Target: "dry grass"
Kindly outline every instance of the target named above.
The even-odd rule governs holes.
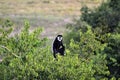
[[[98,6],[101,0],[4,0],[0,1],[0,13],[3,14],[38,14],[53,15],[62,15],[60,16],[69,15],[79,15],[80,13],[80,9],[83,5],[87,5],[92,8],[93,7]]]
[[[23,22],[25,18],[26,19],[29,20],[32,27],[33,28],[40,26],[44,27],[44,31],[42,35],[51,38],[56,35],[64,33],[65,28],[64,25],[70,22],[71,22],[71,18],[72,16],[76,16],[80,15],[80,8],[85,5],[90,6],[88,7],[93,8],[99,5],[103,0],[0,0],[0,18],[9,18],[15,23],[17,27],[15,31],[15,33],[20,31],[17,30],[20,30],[21,26],[23,26]]]

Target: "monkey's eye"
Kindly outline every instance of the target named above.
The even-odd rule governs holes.
[[[62,41],[62,37],[57,37],[58,41]]]

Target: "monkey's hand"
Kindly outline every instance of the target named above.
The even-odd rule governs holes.
[[[63,46],[60,46],[59,49],[63,48]]]

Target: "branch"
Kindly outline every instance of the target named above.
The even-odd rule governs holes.
[[[14,53],[11,52],[10,49],[4,46],[0,45],[0,47],[5,49],[9,51],[12,55],[18,58],[21,58],[19,56]]]

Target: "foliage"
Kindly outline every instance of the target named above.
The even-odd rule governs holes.
[[[83,12],[81,20],[85,21],[90,25],[91,25],[93,30],[97,37],[98,36],[99,36],[98,41],[100,41],[102,43],[107,43],[108,45],[105,49],[105,53],[107,54],[107,58],[108,64],[107,64],[109,68],[110,73],[111,73],[109,77],[111,78],[112,77],[116,77],[118,79],[120,76],[120,67],[119,63],[120,64],[119,60],[120,56],[119,52],[120,48],[119,44],[120,42],[119,43],[120,29],[120,15],[119,17],[120,11],[119,12],[120,8],[120,1],[118,0],[111,0],[106,3],[104,3],[99,7],[94,10],[91,10],[87,8],[88,7],[82,9]],[[111,34],[110,35],[106,37],[107,34]]]
[[[93,27],[94,31],[95,31],[97,32],[98,30],[96,31],[96,28],[99,28],[99,33],[103,34],[111,32],[109,33],[118,32],[119,32],[120,28],[119,29],[118,31],[118,25],[120,21],[120,15],[119,17],[120,11],[119,12],[120,8],[120,1],[118,0],[111,0],[107,2],[102,4],[102,5],[94,10],[89,9],[88,7],[84,7],[81,9],[82,13],[81,19],[84,21],[85,21],[90,25]]]
[[[105,78],[105,75],[106,77],[109,73],[109,71],[107,69],[106,63],[107,65],[106,59],[105,61],[106,56],[103,51],[104,51],[104,48],[108,45],[104,44],[101,44],[98,40],[97,42],[96,37],[95,35],[92,31],[90,26],[87,26],[87,31],[85,32],[81,32],[83,31],[79,30],[80,38],[79,36],[80,40],[81,41],[76,41],[72,39],[71,40],[69,49],[72,55],[74,52],[74,54],[76,53],[80,56],[77,56],[81,59],[86,60],[88,61],[93,60],[94,64],[92,65],[94,65],[93,69],[95,70],[95,73],[93,74],[97,80],[98,79]]]
[[[0,54],[2,57],[2,62],[0,63],[1,69],[0,78],[3,79],[3,78],[10,79],[27,79],[31,76],[32,77],[37,76],[37,74],[35,70],[36,70],[38,66],[35,66],[37,63],[33,61],[35,60],[39,57],[35,56],[39,53],[43,54],[46,53],[47,49],[48,49],[46,45],[45,46],[46,42],[46,38],[42,39],[40,39],[38,38],[39,34],[42,30],[43,29],[37,29],[35,30],[31,33],[29,33],[29,27],[30,27],[28,22],[25,22],[25,24],[24,28],[21,33],[22,34],[17,35],[14,37],[9,37],[9,35],[12,30],[8,28],[9,32],[7,31],[3,28],[2,33],[0,37]],[[3,76],[1,75],[4,74]]]
[[[110,36],[108,43],[108,45],[105,49],[105,51],[107,54],[108,66],[111,73],[110,77],[116,76],[114,77],[119,78],[120,76],[120,34],[114,34]]]
[[[3,27],[9,27],[13,26],[13,22],[11,20],[7,19],[0,19],[0,25]]]
[[[95,53],[103,55],[104,54],[106,55],[107,65],[109,69],[110,75],[106,76],[110,79],[118,79],[120,76],[120,64],[119,60],[120,56],[119,52],[120,48],[119,44],[120,28],[120,15],[119,17],[120,11],[120,1],[118,0],[110,0],[105,3],[103,3],[97,8],[92,10],[85,6],[81,9],[82,13],[82,14],[78,20],[71,24],[68,24],[68,27],[69,25],[71,31],[67,33],[66,37],[66,41],[67,45],[74,43],[77,44],[72,47],[72,48],[68,46],[68,49],[69,47],[72,53],[73,51],[73,53],[77,51],[80,55],[84,53],[86,53],[88,58],[92,55],[88,55],[88,53],[97,54]],[[91,27],[92,33],[89,33],[88,35],[88,28],[86,28],[86,24],[90,25]],[[71,38],[73,40],[70,42]],[[84,33],[84,37],[83,35]],[[73,38],[72,36],[73,34]],[[68,40],[68,44],[67,42]],[[87,44],[86,42],[87,40]],[[83,57],[85,57],[84,55]],[[81,32],[83,33],[80,33]]]
[[[104,3],[99,7],[94,10],[90,10],[90,9],[86,7],[82,8],[83,13],[80,19],[75,21],[75,23],[69,24],[67,26],[69,31],[66,35],[64,41],[65,39],[66,47],[66,54],[64,57],[57,55],[58,57],[58,61],[53,59],[53,56],[50,50],[50,46],[46,43],[48,43],[48,39],[44,38],[42,38],[39,36],[42,30],[41,28],[36,28],[33,32],[29,32],[29,28],[30,28],[29,22],[26,21],[24,27],[19,35],[14,35],[16,36],[12,37],[9,36],[13,29],[12,27],[9,27],[10,22],[8,20],[6,23],[2,22],[1,24],[5,24],[5,26],[0,28],[0,57],[2,57],[2,61],[0,63],[0,80],[9,80],[13,79],[18,80],[110,80],[108,79],[114,80],[119,78],[120,76],[120,59],[119,61],[120,55],[120,33],[119,35],[120,28],[119,15],[118,17],[119,11],[119,0],[110,0],[109,2],[105,3]]]
[[[53,56],[50,51],[50,47],[45,43],[47,43],[47,39],[45,38],[39,38],[39,34],[42,30],[38,28],[32,32],[30,34],[29,29],[30,26],[28,22],[25,22],[25,25],[20,34],[13,37],[9,37],[9,35],[12,30],[9,32],[7,32],[2,27],[2,32],[0,36],[0,54],[2,57],[2,62],[0,62],[0,79],[2,80],[4,79],[9,80],[14,79],[19,80],[23,79],[24,80],[32,79],[41,80],[57,80],[55,79],[64,80],[71,80],[69,79],[78,80],[87,80],[103,79],[107,79],[103,76],[101,76],[102,74],[107,75],[110,73],[107,71],[107,67],[105,66],[106,62],[105,60],[104,62],[104,63],[99,60],[101,59],[105,59],[106,55],[102,56],[103,55],[91,56],[90,55],[89,59],[87,59],[84,57],[78,58],[79,54],[77,51],[73,52],[70,51],[70,49],[67,49],[66,54],[67,52],[67,55],[63,57],[62,57],[58,55],[58,61],[54,60],[53,57]],[[76,43],[72,43],[72,41],[70,47],[73,48]],[[89,30],[87,34],[93,34]],[[97,67],[101,65],[105,67]],[[6,32],[6,34],[6,35],[3,34]],[[75,53],[74,55],[72,54]]]
[[[70,31],[66,32],[65,36],[64,34],[65,38],[64,36],[65,39],[64,40],[66,44],[69,45],[71,39],[75,40],[76,41],[80,41],[80,37],[79,39],[80,35],[79,32],[80,28],[81,30],[84,34],[87,30],[87,26],[86,23],[81,21],[82,20],[74,20],[74,23],[71,23],[67,24],[66,28]],[[69,46],[67,46],[67,47],[68,47]]]

